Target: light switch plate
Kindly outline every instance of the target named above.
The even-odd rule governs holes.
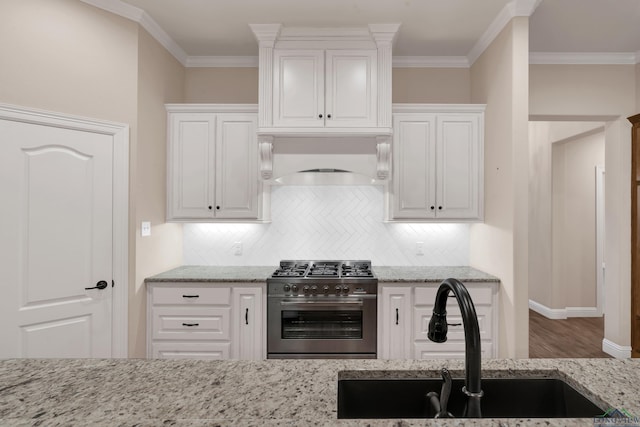
[[[142,221],[141,224],[141,235],[142,237],[146,237],[151,235],[151,223],[148,221]]]

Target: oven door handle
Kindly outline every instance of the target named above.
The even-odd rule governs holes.
[[[363,306],[363,299],[358,299],[356,300],[339,300],[323,301],[307,300],[303,301],[283,300],[280,302],[281,306],[311,305],[316,306],[331,307],[335,307],[336,305],[340,305]]]

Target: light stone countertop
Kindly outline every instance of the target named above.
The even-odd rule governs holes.
[[[337,420],[337,378],[382,376],[395,377],[438,377],[440,367],[449,367],[454,377],[463,377],[464,360],[391,361],[387,360],[296,360],[230,361],[115,359],[109,360],[83,359],[16,359],[0,361],[0,425],[5,426],[195,426],[465,426],[593,426],[593,419],[545,419],[361,420]],[[640,413],[640,360],[590,359],[538,359],[504,360],[494,359],[483,361],[483,378],[518,375],[557,377],[565,380],[588,396],[604,410],[613,407],[624,410],[637,417]]]
[[[182,266],[145,279],[145,282],[263,282],[276,270],[277,266]],[[379,282],[439,282],[448,278],[456,278],[466,283],[473,282],[496,282],[500,279],[470,267],[458,266],[449,267],[431,266],[418,267],[414,266],[372,266],[373,271]]]

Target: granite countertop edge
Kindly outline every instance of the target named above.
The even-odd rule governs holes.
[[[497,419],[476,419],[432,420],[418,419],[353,420],[337,419],[337,380],[345,378],[370,377],[413,378],[438,377],[440,368],[447,366],[456,378],[464,373],[464,360],[307,360],[219,361],[152,359],[0,359],[0,424],[5,425],[169,425],[194,427],[215,425],[226,426],[334,425],[341,426],[481,426],[497,426]],[[640,415],[640,359],[490,359],[483,361],[483,378],[518,376],[561,378],[587,395],[604,411],[609,408],[623,409],[634,416]],[[570,426],[593,425],[593,419],[519,419],[501,419],[501,425],[538,426]]]
[[[185,265],[145,278],[146,283],[178,282],[191,283],[195,282],[216,283],[248,283],[265,282],[277,267],[273,266],[207,266]],[[374,266],[373,271],[379,283],[438,283],[447,278],[456,278],[466,283],[481,282],[500,282],[498,278],[471,267],[463,266]]]

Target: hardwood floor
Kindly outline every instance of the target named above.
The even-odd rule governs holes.
[[[571,318],[559,320],[549,319],[529,309],[529,358],[609,358],[612,357],[602,351],[602,340],[604,336],[604,317],[597,317]]]

